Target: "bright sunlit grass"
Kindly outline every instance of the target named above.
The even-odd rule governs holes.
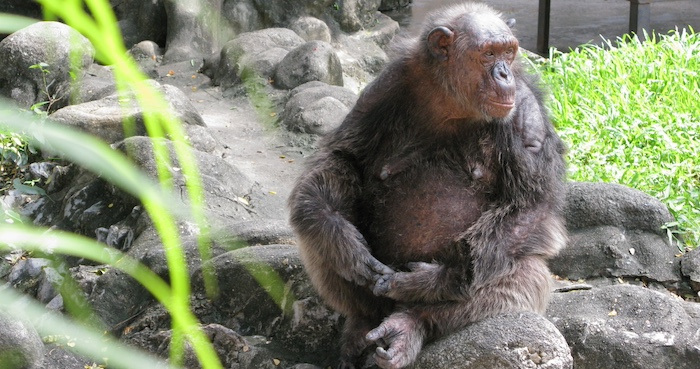
[[[606,47],[584,46],[565,54],[554,51],[542,68],[543,80],[552,92],[552,98],[549,104],[553,118],[569,149],[567,158],[570,178],[577,181],[598,181],[620,183],[643,191],[663,201],[677,219],[680,232],[684,235],[687,245],[693,247],[700,245],[700,127],[700,35],[692,30],[676,31],[642,43],[636,38],[625,38],[616,42],[607,42]]]

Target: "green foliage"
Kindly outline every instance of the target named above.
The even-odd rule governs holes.
[[[26,27],[36,22],[36,19],[29,18],[22,16],[7,14],[0,14],[1,19],[0,24],[0,33],[10,33],[22,28]]]
[[[30,187],[22,183],[18,178],[21,174],[21,170],[29,163],[31,159],[37,155],[37,152],[24,135],[15,132],[0,129],[0,196],[13,187],[17,189],[18,184],[21,188]],[[2,204],[3,211],[1,215],[5,218],[18,219],[14,211],[4,204]]]
[[[549,104],[555,122],[562,137],[568,145],[569,178],[579,181],[599,181],[620,183],[643,191],[663,201],[677,219],[677,228],[671,227],[668,231],[682,234],[690,247],[700,246],[700,105],[700,35],[691,30],[679,30],[642,42],[637,38],[626,37],[614,43],[608,41],[604,47],[586,45],[566,53],[552,51],[549,59],[541,66],[544,82],[551,90],[553,97]]]
[[[50,73],[49,64],[42,62],[30,66],[29,69],[38,69],[41,74],[42,80],[41,93],[45,96],[46,100],[41,101],[31,106],[31,110],[40,115],[47,115],[47,113],[51,111],[52,106],[61,99],[51,94],[49,90],[52,83],[47,80],[47,77]]]
[[[252,68],[242,66],[240,76],[243,86],[252,106],[255,110],[260,121],[266,129],[274,128],[277,120],[275,105],[267,94],[267,87],[271,82],[256,73]]]
[[[189,275],[179,237],[176,215],[195,221],[200,229],[200,251],[202,260],[210,259],[209,232],[202,205],[204,199],[199,173],[182,127],[173,117],[169,107],[159,92],[149,85],[134,61],[127,56],[117,22],[107,0],[39,0],[48,19],[58,18],[87,37],[95,47],[97,61],[113,67],[118,90],[124,96],[134,96],[144,111],[144,124],[149,135],[153,138],[154,154],[157,159],[157,174],[159,181],[155,182],[136,168],[125,156],[100,140],[75,130],[41,121],[0,101],[0,128],[5,132],[26,132],[33,144],[60,154],[67,159],[97,173],[139,199],[148,213],[163,243],[169,270],[169,283],[153,277],[148,270],[122,256],[114,258],[116,250],[89,240],[44,229],[28,228],[14,221],[12,212],[3,209],[5,223],[0,225],[0,250],[31,248],[46,254],[60,253],[72,255],[78,252],[91,251],[85,258],[108,263],[123,270],[142,283],[170,311],[173,321],[173,338],[171,346],[171,364],[177,365],[181,360],[186,340],[192,346],[203,368],[221,368],[221,364],[211,344],[201,330],[189,307],[190,290]],[[187,194],[190,206],[183,206],[178,197],[172,196],[172,183],[169,170],[171,157],[162,137],[166,135],[171,139],[183,174],[187,177]],[[61,319],[52,319],[38,327],[44,335],[66,335],[66,326],[71,326],[71,335],[91,336],[90,328],[79,324],[67,324]],[[11,291],[0,291],[0,309],[21,316],[43,321],[40,311],[17,309],[17,298]],[[138,364],[137,355],[122,354],[111,357],[110,367],[154,367],[154,365]],[[101,349],[86,349],[83,353],[100,361],[104,355]],[[26,20],[0,14],[0,25],[7,20],[20,24]],[[205,269],[208,291],[213,293],[213,275]],[[34,68],[39,69],[45,78],[48,74],[48,65],[38,63]],[[42,86],[48,93],[49,82]],[[86,338],[86,342],[100,340]]]
[[[10,166],[19,167],[27,164],[30,156],[36,152],[24,136],[16,132],[4,131],[0,131],[0,172],[3,172],[7,170],[6,166]]]

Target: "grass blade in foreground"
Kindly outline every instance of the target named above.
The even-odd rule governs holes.
[[[188,324],[178,324],[173,327],[179,327],[180,334],[187,335],[194,333],[197,339],[192,339],[193,346],[204,368],[221,368],[220,363],[214,349],[198,328],[197,321],[189,318],[191,314],[189,307],[189,279],[184,254],[179,244],[179,237],[170,206],[179,202],[170,200],[176,198],[164,194],[163,189],[133,166],[123,154],[113,149],[103,141],[74,129],[48,122],[38,122],[26,113],[15,110],[0,101],[0,125],[17,132],[25,132],[36,145],[51,151],[60,153],[73,162],[101,175],[105,179],[111,182],[140,199],[151,216],[162,238],[168,259],[171,277],[176,273],[182,273],[180,283],[186,283],[186,289],[173,289],[167,305],[174,322]],[[6,235],[0,231],[1,239],[5,240]],[[172,235],[166,241],[164,234]],[[25,242],[30,243],[33,239],[29,237]]]
[[[118,250],[100,244],[93,240],[83,236],[65,232],[48,230],[20,225],[0,225],[0,232],[1,238],[0,249],[10,250],[14,248],[31,251],[38,251],[48,254],[59,254],[75,256],[110,265],[125,272],[141,284],[161,303],[170,311],[174,311],[177,301],[173,299],[172,292],[169,286],[159,277],[145,266]],[[172,314],[173,323],[186,328],[185,335],[188,340],[193,343],[198,342],[199,349],[211,360],[206,364],[215,368],[218,360],[217,355],[204,333],[198,327],[198,320],[188,309],[185,313]]]
[[[109,367],[125,369],[143,368],[164,369],[175,369],[160,360],[135,349],[130,348],[99,332],[77,324],[61,315],[49,312],[33,300],[16,292],[13,288],[6,285],[0,287],[0,311],[6,312],[11,315],[35,322],[34,326],[42,336],[68,336],[76,343],[73,349],[83,355],[91,358],[98,362],[102,361],[104,357],[109,357]]]
[[[0,33],[10,33],[22,28],[26,27],[38,21],[38,20],[31,18],[10,14],[0,13]]]

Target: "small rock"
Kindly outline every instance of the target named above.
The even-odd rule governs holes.
[[[30,174],[33,179],[41,179],[43,187],[48,194],[56,192],[64,188],[75,175],[76,169],[74,165],[60,165],[54,162],[36,162],[30,164]]]
[[[311,364],[305,363],[301,363],[289,367],[286,369],[322,369],[321,367]]]
[[[143,213],[142,206],[135,206],[127,217],[108,227],[98,227],[96,230],[96,240],[105,244],[110,247],[123,251],[128,251],[130,248],[137,232],[135,228],[139,217]]]
[[[51,262],[47,259],[39,258],[27,258],[25,259],[20,259],[12,268],[7,278],[7,282],[15,288],[20,291],[30,295],[35,296],[44,277],[43,269],[49,266]]]
[[[290,24],[289,28],[295,32],[307,42],[315,40],[322,41],[329,43],[331,42],[331,33],[327,24],[321,20],[317,18],[309,16],[305,16],[296,19]]]
[[[381,0],[381,3],[379,9],[380,11],[384,11],[393,10],[406,7],[410,5],[412,2],[412,0]]]
[[[350,108],[335,98],[328,96],[316,101],[308,106],[295,117],[297,122],[294,126],[294,130],[304,133],[323,135],[338,127],[350,110]]]
[[[63,311],[64,307],[63,299],[62,295],[58,294],[45,305],[47,310],[55,312],[59,312]]]
[[[83,292],[88,296],[92,291],[98,278],[112,268],[112,267],[104,265],[79,265],[69,269],[71,276]]]
[[[332,13],[342,29],[348,32],[355,32],[359,31],[364,27],[369,27],[379,14],[378,9],[380,5],[380,0],[348,0],[334,3],[336,7]]]
[[[681,268],[683,275],[689,279],[692,289],[696,292],[700,292],[700,248],[696,248],[691,251],[683,255],[681,262]]]
[[[128,52],[128,53],[138,64],[142,72],[150,78],[157,78],[158,74],[156,68],[162,58],[162,52],[159,46],[154,41],[141,41],[132,47]]]
[[[42,304],[47,304],[55,298],[59,294],[55,286],[60,286],[63,280],[63,276],[55,269],[51,267],[46,267],[42,269],[43,277],[40,282],[36,297]]]

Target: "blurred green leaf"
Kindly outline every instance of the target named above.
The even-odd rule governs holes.
[[[41,188],[36,186],[31,186],[23,184],[22,184],[18,178],[14,178],[12,183],[14,188],[21,193],[29,195],[36,195],[45,196],[47,195],[45,191]]]
[[[17,15],[2,13],[0,13],[0,33],[12,33],[18,30],[28,26],[39,21],[35,19]]]
[[[22,295],[6,284],[0,286],[0,311],[31,321],[41,336],[69,336],[74,345],[65,348],[98,361],[103,361],[105,357],[112,358],[122,358],[122,360],[109,360],[109,368],[135,369],[133,368],[176,369],[163,361],[141,351],[127,346],[105,335],[101,332],[77,324],[61,315],[48,311],[32,299]]]

